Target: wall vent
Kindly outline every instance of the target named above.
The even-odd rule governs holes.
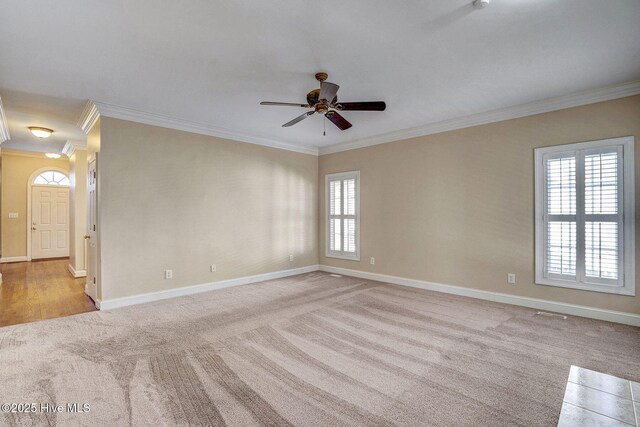
[[[545,312],[543,311],[539,311],[535,314],[537,315],[551,317],[558,317],[563,319],[564,320],[568,319],[567,318],[567,316],[555,313]]]

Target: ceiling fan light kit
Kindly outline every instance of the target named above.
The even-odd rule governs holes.
[[[326,81],[328,74],[323,72],[315,73],[316,80],[320,82],[320,88],[310,91],[307,95],[307,104],[262,101],[259,105],[276,106],[286,106],[310,108],[314,109],[305,113],[282,125],[282,127],[290,127],[316,113],[322,114],[342,131],[352,127],[352,124],[341,115],[337,111],[383,111],[387,108],[384,101],[366,102],[338,102],[337,93],[339,85],[332,83]]]

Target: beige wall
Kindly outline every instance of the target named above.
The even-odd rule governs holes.
[[[354,170],[361,170],[361,262],[325,258],[324,190],[319,192],[319,239],[321,264],[561,302],[640,314],[640,285],[636,284],[637,297],[622,296],[538,285],[534,285],[534,148],[590,140],[632,135],[636,138],[636,189],[640,189],[640,95],[622,99],[507,121],[322,156],[319,161],[319,189],[324,188],[324,174]],[[640,269],[640,226],[636,225],[636,269]],[[507,285],[507,272],[517,273],[517,285]],[[640,196],[636,195],[636,212],[640,214]],[[369,257],[376,257],[376,265],[370,265]]]
[[[81,274],[85,269],[85,241],[84,236],[86,233],[86,199],[87,177],[87,150],[77,148],[69,159],[70,171],[70,255],[69,264],[76,272]]]
[[[101,299],[108,299],[317,264],[318,260],[317,223],[317,195],[318,159],[313,156],[103,117],[100,122],[99,185],[101,273]],[[163,272],[172,268],[174,279],[165,281]],[[211,264],[217,264],[217,273],[209,270]],[[294,261],[289,263],[289,254],[294,254]]]
[[[27,183],[32,173],[41,168],[54,166],[63,169],[68,173],[69,163],[67,159],[50,159],[41,155],[13,150],[2,150],[2,201],[1,206],[2,258],[21,257],[27,255]],[[8,219],[9,212],[17,212],[19,216],[17,219]]]
[[[100,152],[101,142],[101,132],[100,134],[101,125],[100,127],[101,120],[98,118],[89,131],[87,135],[87,151],[89,156],[94,153]]]

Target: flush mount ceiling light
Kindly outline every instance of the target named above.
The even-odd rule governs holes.
[[[478,9],[482,9],[488,6],[490,2],[490,0],[474,0],[473,3],[474,7]]]
[[[56,153],[45,153],[46,157],[54,159],[57,159],[61,157],[61,155]]]
[[[51,135],[54,131],[50,129],[42,127],[29,127],[29,129],[33,135],[41,139],[47,138],[51,136]]]

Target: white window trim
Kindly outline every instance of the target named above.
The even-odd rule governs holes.
[[[325,257],[344,259],[356,261],[360,261],[360,171],[347,171],[349,172],[344,172],[329,174],[325,175],[325,232]],[[355,241],[356,249],[355,253],[346,253],[342,251],[330,251],[330,239],[329,235],[330,231],[329,223],[330,219],[329,180],[349,178],[351,177],[355,177],[356,183],[355,189],[356,193],[355,208],[356,212],[355,216],[356,222],[356,236]]]
[[[33,178],[29,180],[30,184],[34,186],[57,187],[70,187],[70,178],[67,172],[60,168],[51,167],[43,168],[39,169],[40,172],[36,174],[32,174]],[[35,183],[35,180],[39,178],[42,175],[48,172],[53,172],[58,173],[64,176],[69,182],[68,184],[60,184],[56,182],[52,184],[52,183],[48,182],[43,184],[44,183]],[[43,179],[47,179],[43,177]]]
[[[635,296],[635,199],[634,136],[624,137],[547,147],[535,149],[535,280],[535,284],[586,290],[600,292],[624,295]],[[623,154],[623,175],[621,179],[623,203],[623,230],[622,237],[623,257],[622,286],[614,286],[602,284],[580,282],[577,277],[573,280],[565,280],[557,278],[552,279],[544,277],[544,244],[545,240],[543,215],[544,211],[544,169],[543,160],[545,155],[563,152],[605,148],[603,147],[621,146]]]

